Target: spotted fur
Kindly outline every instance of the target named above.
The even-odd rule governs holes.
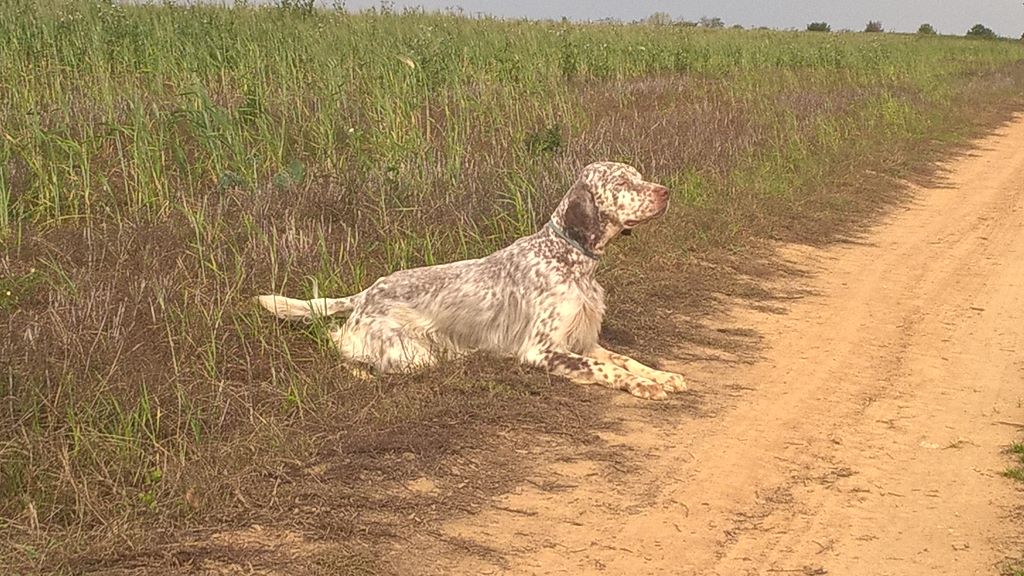
[[[257,297],[260,304],[280,317],[291,319],[347,313],[348,320],[330,334],[345,360],[370,366],[384,373],[412,371],[454,355],[480,350],[512,357],[580,383],[595,383],[624,390],[642,398],[663,399],[667,393],[687,388],[682,375],[652,369],[630,358],[604,349],[597,342],[605,307],[603,290],[594,277],[598,259],[614,236],[662,215],[667,210],[669,196],[667,188],[644,180],[634,168],[621,163],[599,162],[586,166],[551,217],[549,225],[484,258],[399,271],[381,278],[360,294],[338,299],[323,298],[306,301],[271,295]]]

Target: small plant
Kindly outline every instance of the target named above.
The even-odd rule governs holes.
[[[154,467],[145,473],[143,480],[145,488],[137,494],[138,501],[146,507],[152,509],[157,507],[157,487],[163,477],[163,473],[160,468]]]
[[[810,32],[830,32],[831,30],[830,25],[825,22],[813,22],[808,24],[806,30]]]
[[[996,39],[997,37],[996,33],[989,28],[979,23],[971,27],[966,34],[966,37],[972,38],[989,39]]]
[[[922,35],[936,35],[937,33],[935,29],[932,25],[928,23],[924,23],[917,29],[917,34]]]
[[[526,147],[532,152],[541,154],[548,153],[554,153],[560,150],[563,144],[561,127],[557,125],[553,125],[539,131],[529,134],[525,140]]]
[[[864,31],[870,33],[878,33],[885,32],[881,21],[869,21],[866,26]]]
[[[305,166],[297,160],[293,160],[286,168],[275,175],[272,181],[274,186],[279,190],[287,190],[295,187],[302,182],[305,176]]]
[[[1015,458],[1015,463],[1008,468],[1003,473],[1004,476],[1020,482],[1024,482],[1024,442],[1014,442],[1010,447],[1008,451]]]
[[[999,572],[1000,576],[1024,576],[1024,561],[1019,559],[1006,562],[1001,568]]]
[[[18,304],[20,300],[31,294],[33,290],[43,279],[41,274],[37,273],[35,269],[31,269],[27,274],[0,277],[0,310],[11,309],[15,308]]]
[[[221,191],[233,189],[245,189],[248,185],[245,178],[234,172],[229,170],[225,170],[218,176],[218,187]]]

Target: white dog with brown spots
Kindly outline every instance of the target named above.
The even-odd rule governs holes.
[[[599,346],[598,337],[605,308],[602,288],[593,277],[600,257],[611,239],[666,213],[670,192],[663,186],[644,180],[636,169],[622,163],[600,162],[587,165],[542,230],[484,258],[399,271],[381,278],[363,292],[342,298],[293,299],[275,295],[258,296],[259,303],[282,318],[293,319],[347,314],[347,321],[330,334],[345,360],[387,373],[406,372],[432,364],[440,359],[479,350],[515,358],[580,383],[595,383],[627,391],[640,398],[665,399],[666,393],[686,390],[685,379],[679,374],[658,370]]]

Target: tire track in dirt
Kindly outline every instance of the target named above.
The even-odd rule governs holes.
[[[941,185],[915,191],[913,199],[860,239],[826,249],[780,247],[781,260],[811,275],[773,288],[794,297],[783,313],[740,301],[721,322],[723,329],[755,329],[765,344],[752,364],[705,361],[668,366],[689,376],[712,418],[668,421],[671,412],[653,410],[629,398],[619,398],[612,417],[623,425],[604,438],[640,462],[639,469],[611,475],[583,457],[545,465],[538,481],[518,488],[485,513],[458,520],[442,529],[449,538],[498,551],[504,559],[470,555],[407,566],[409,573],[478,574],[894,574],[997,574],[1004,558],[1024,552],[1023,497],[1019,487],[998,474],[1009,463],[1002,450],[1014,437],[1014,429],[999,422],[1024,419],[1024,119],[1019,117],[979,143],[973,153],[946,164]]]

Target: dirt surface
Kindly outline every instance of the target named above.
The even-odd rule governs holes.
[[[709,350],[697,353],[705,359],[664,365],[690,376],[697,415],[658,408],[622,395],[609,417],[620,424],[604,437],[610,447],[623,453],[623,464],[564,456],[540,468],[531,481],[498,500],[488,512],[456,520],[442,532],[468,550],[489,550],[494,553],[439,554],[398,563],[403,572],[450,574],[880,574],[998,574],[1002,563],[1024,552],[1021,488],[999,474],[1010,462],[1003,449],[1019,435],[1012,423],[1024,420],[1024,117],[1019,116],[964,156],[947,164],[937,186],[915,189],[912,198],[862,237],[825,249],[780,246],[780,260],[795,272],[773,286],[775,302],[737,302],[717,328],[723,333],[759,340],[752,358]]]

